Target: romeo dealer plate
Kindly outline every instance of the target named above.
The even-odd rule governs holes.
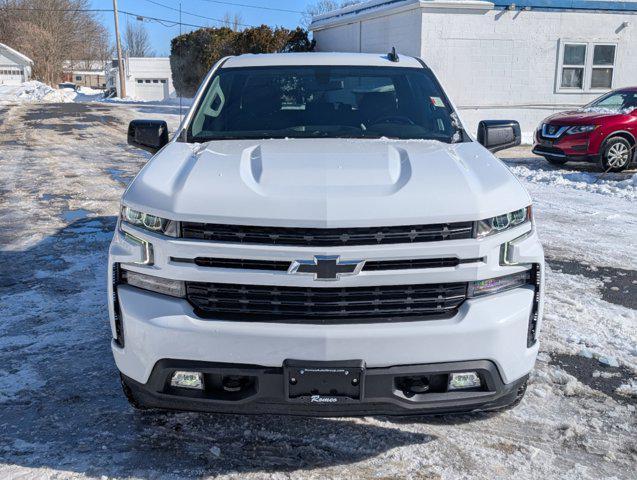
[[[361,399],[361,395],[365,369],[363,361],[359,360],[332,362],[316,362],[297,360],[285,360],[284,365],[284,376],[289,400],[306,403],[329,404],[357,401]]]

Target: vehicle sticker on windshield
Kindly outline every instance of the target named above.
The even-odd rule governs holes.
[[[445,107],[444,103],[440,97],[430,97],[430,99],[432,103],[435,107],[440,107],[444,108]]]

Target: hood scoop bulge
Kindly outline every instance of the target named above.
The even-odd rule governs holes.
[[[412,174],[412,166],[407,151],[397,146],[379,142],[373,149],[368,142],[364,148],[354,142],[341,143],[338,150],[320,149],[316,153],[303,150],[291,140],[283,145],[259,144],[244,148],[239,162],[240,176],[244,184],[258,194],[265,196],[365,196],[387,196],[396,193],[408,183]],[[303,142],[303,147],[307,148],[309,143]]]

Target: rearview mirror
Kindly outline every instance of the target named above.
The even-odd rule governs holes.
[[[478,142],[493,153],[502,150],[516,146],[521,145],[521,130],[518,122],[510,120],[484,120],[479,123],[478,130]]]
[[[167,122],[160,120],[134,120],[129,123],[127,139],[128,144],[150,152],[154,154],[169,142]]]

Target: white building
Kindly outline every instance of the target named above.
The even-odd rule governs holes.
[[[468,128],[474,132],[480,119],[511,119],[520,121],[524,133],[531,133],[542,119],[554,112],[585,104],[611,89],[637,85],[637,2],[620,2],[581,0],[455,0],[373,0],[315,17],[311,26],[319,51],[388,52],[394,45],[399,54],[419,56],[434,70],[458,108]]]
[[[65,61],[63,65],[64,74],[63,81],[73,83],[79,86],[87,87],[95,89],[102,89],[106,88],[106,62],[102,61],[86,60],[78,61]]]
[[[169,57],[131,57],[124,59],[125,80],[126,96],[135,99],[150,101],[161,101],[175,95],[175,90],[172,81],[172,75],[170,65]],[[107,79],[107,90],[111,89],[116,91],[118,97],[121,97],[120,92],[119,74],[117,66],[117,60],[113,60],[112,65],[108,72]]]
[[[30,80],[31,77],[33,61],[24,55],[6,45],[0,43],[0,85],[17,85],[23,82]]]

